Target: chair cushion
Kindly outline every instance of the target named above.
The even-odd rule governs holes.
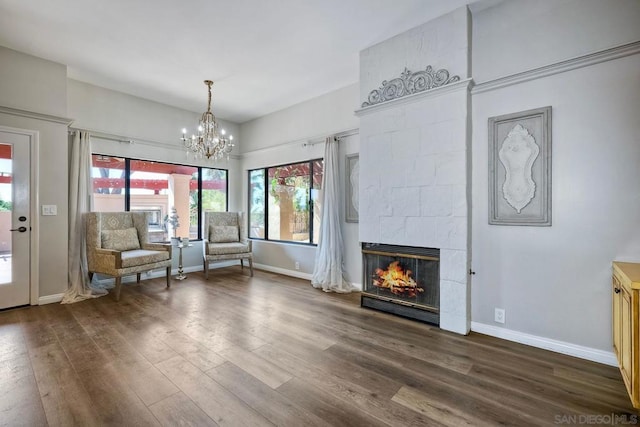
[[[218,226],[210,225],[209,240],[213,243],[222,243],[239,242],[239,232],[237,226]]]
[[[238,226],[239,217],[237,212],[207,212],[206,215],[208,219],[207,225],[219,225],[234,226]]]
[[[146,250],[138,249],[136,250],[131,250],[122,252],[122,267],[124,268],[142,265],[145,264],[149,264],[162,261],[169,259],[169,251],[164,251]]]
[[[249,252],[249,248],[248,244],[241,243],[237,242],[238,243],[215,243],[209,244],[209,255],[216,255],[237,254],[242,253]]]
[[[140,245],[138,237],[137,229],[132,227],[132,228],[109,230],[103,230],[101,233],[101,245],[103,249],[108,249],[122,251],[140,249]]]

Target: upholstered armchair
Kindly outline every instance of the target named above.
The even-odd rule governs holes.
[[[136,274],[139,284],[142,272],[162,268],[166,268],[166,284],[170,288],[171,272],[171,246],[148,242],[148,231],[147,214],[142,212],[93,212],[85,214],[88,266],[90,278],[96,273],[104,274],[115,278],[115,299],[119,302],[121,287],[121,277]]]
[[[249,261],[250,275],[253,276],[252,241],[247,239],[246,226],[245,220],[243,212],[205,212],[204,232],[206,237],[205,244],[204,266],[205,278],[208,279],[209,268],[209,264],[216,261],[235,260],[240,260],[241,269],[244,269],[244,259]]]

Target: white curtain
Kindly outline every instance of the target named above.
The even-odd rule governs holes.
[[[86,132],[76,131],[70,143],[69,181],[69,274],[68,283],[69,287],[62,300],[63,304],[73,303],[89,298],[101,296],[108,292],[103,289],[92,289],[89,280],[86,253],[86,243],[83,219],[83,213],[88,212],[90,208],[91,156],[90,135]]]
[[[322,184],[322,208],[320,234],[311,283],[315,288],[320,288],[326,292],[348,293],[355,289],[344,277],[343,241],[340,220],[340,205],[341,200],[338,157],[338,141],[333,137],[328,137],[325,144],[324,169]]]

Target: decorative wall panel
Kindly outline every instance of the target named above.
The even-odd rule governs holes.
[[[359,155],[357,154],[346,155],[345,170],[346,180],[345,205],[345,218],[346,222],[358,222],[359,216]]]
[[[520,225],[551,226],[551,106],[527,111],[489,118],[489,224],[502,225]]]

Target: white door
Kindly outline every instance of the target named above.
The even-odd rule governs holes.
[[[30,300],[30,236],[31,232],[30,203],[30,159],[31,139],[29,135],[0,130],[0,309],[29,304]]]

